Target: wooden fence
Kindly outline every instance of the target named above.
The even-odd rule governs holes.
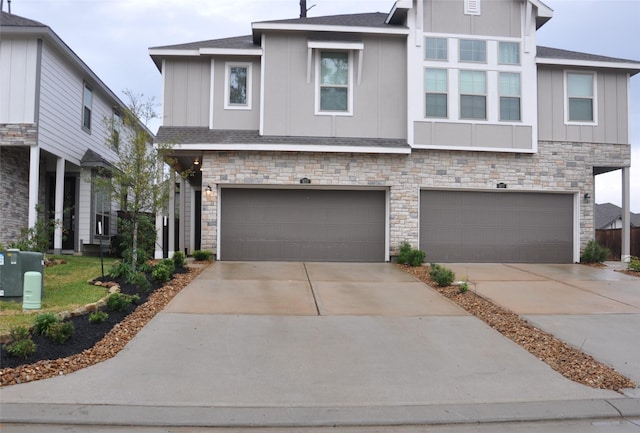
[[[606,230],[596,230],[596,240],[598,244],[610,250],[611,252],[609,260],[621,260],[621,235],[622,229],[608,229]],[[640,257],[640,227],[633,227],[631,230],[630,254],[633,256]]]

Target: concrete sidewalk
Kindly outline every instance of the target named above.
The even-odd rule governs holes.
[[[2,422],[42,422],[69,424],[175,426],[254,426],[407,425],[601,418],[640,417],[640,400],[609,391],[591,389],[567,380],[533,356],[392,265],[379,264],[215,263],[186,288],[113,359],[66,376],[1,389]]]

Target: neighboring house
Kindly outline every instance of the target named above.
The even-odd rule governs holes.
[[[552,10],[538,0],[399,0],[389,12],[293,19],[253,23],[251,35],[153,48],[149,52],[163,78],[163,122],[156,141],[172,143],[182,170],[191,170],[194,175],[180,182],[180,223],[178,239],[169,239],[169,250],[211,249],[219,260],[386,261],[396,255],[403,240],[426,251],[427,262],[578,262],[581,247],[594,237],[594,175],[622,168],[623,209],[629,209],[629,80],[640,71],[640,62],[536,46],[536,31],[552,17]]]
[[[63,223],[55,231],[51,246],[54,252],[82,253],[97,247],[101,242],[98,222],[103,228],[103,243],[107,244],[116,229],[116,208],[107,194],[95,191],[90,180],[100,167],[108,168],[117,156],[115,149],[118,144],[112,133],[112,128],[120,128],[123,103],[58,36],[51,28],[44,24],[2,11],[0,23],[0,241],[6,248],[9,243],[18,239],[22,228],[33,227],[38,218],[55,218]],[[42,210],[37,216],[36,207]]]
[[[610,203],[606,203],[604,204],[595,204],[594,208],[595,212],[595,229],[599,230],[618,229],[622,228],[622,210],[620,207]],[[640,227],[640,214],[630,213],[630,223],[631,227]]]

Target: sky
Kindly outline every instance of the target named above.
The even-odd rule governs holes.
[[[119,96],[126,102],[122,92],[128,89],[145,98],[153,98],[158,105],[157,112],[161,107],[161,76],[148,54],[148,48],[153,47],[251,34],[251,22],[299,17],[299,0],[11,0],[11,13],[42,22],[51,27],[90,68]],[[640,0],[543,0],[554,12],[554,17],[537,32],[538,45],[640,61]],[[630,104],[632,157],[631,178],[631,211],[640,213],[640,73],[631,79],[631,100]],[[368,12],[388,12],[394,4],[394,0],[307,0],[310,16],[316,16]],[[595,202],[621,204],[621,175],[620,170],[596,177]],[[148,125],[155,132],[160,123]],[[3,0],[5,12],[9,0]]]

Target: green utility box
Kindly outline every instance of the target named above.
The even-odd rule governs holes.
[[[44,258],[43,254],[38,252],[22,251],[15,249],[11,249],[6,251],[0,251],[0,298],[19,298],[23,297],[23,292],[24,274],[31,271],[40,273],[41,282],[40,284],[41,288],[45,285],[43,280],[44,270]]]
[[[42,287],[42,274],[35,271],[29,271],[24,273],[24,287],[23,310],[36,310],[41,309]]]
[[[11,249],[4,251],[0,251],[0,297],[22,297],[23,287],[23,274],[20,257],[20,251],[15,249]]]

